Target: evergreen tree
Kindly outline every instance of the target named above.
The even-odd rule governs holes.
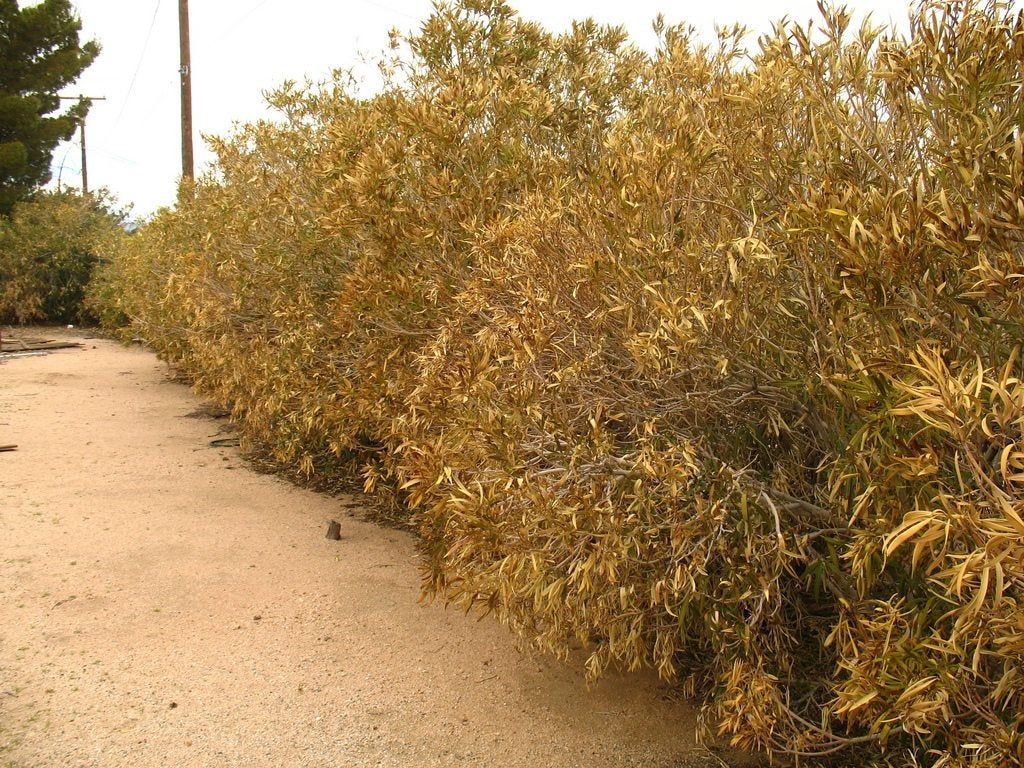
[[[19,9],[18,0],[0,0],[0,216],[9,215],[14,203],[25,198],[49,180],[52,154],[58,143],[69,139],[88,108],[88,103],[79,103],[62,115],[55,115],[60,106],[58,91],[76,80],[99,54],[97,42],[80,42],[81,23],[68,0],[45,0],[35,5]]]

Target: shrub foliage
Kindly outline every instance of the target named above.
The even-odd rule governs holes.
[[[1004,766],[1024,761],[1024,364],[1021,360],[1024,205],[1024,20],[999,3],[953,2],[917,6],[909,34],[851,24],[847,13],[826,9],[813,27],[782,22],[751,50],[735,28],[707,46],[685,28],[657,24],[661,43],[652,55],[631,47],[620,30],[582,22],[558,36],[524,20],[498,0],[440,5],[417,35],[399,40],[383,62],[388,85],[373,98],[359,98],[345,83],[276,93],[280,122],[252,124],[216,143],[216,168],[123,247],[106,271],[105,302],[240,418],[251,441],[281,464],[328,476],[362,456],[367,486],[388,488],[410,509],[422,536],[426,588],[458,604],[492,611],[543,649],[562,655],[581,642],[592,676],[611,666],[652,666],[702,699],[704,725],[742,746],[811,759],[862,749],[893,765]]]
[[[83,303],[92,272],[102,255],[111,249],[123,232],[121,215],[113,212],[107,202],[98,197],[67,192],[40,193],[33,201],[17,203],[10,218],[0,218],[0,322],[20,324],[37,321],[76,323],[88,318],[89,314]]]

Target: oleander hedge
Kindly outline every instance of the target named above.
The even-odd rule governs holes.
[[[648,54],[630,45],[623,31],[584,21],[557,35],[521,18],[500,0],[442,4],[416,34],[396,40],[381,60],[388,85],[368,98],[340,76],[322,88],[283,87],[272,99],[281,116],[215,141],[215,167],[119,249],[94,283],[109,317],[121,316],[210,395],[232,408],[252,446],[282,466],[329,479],[361,463],[366,485],[392,493],[421,533],[425,589],[459,605],[492,612],[543,649],[559,655],[582,643],[589,673],[650,665],[701,701],[703,726],[741,746],[813,763],[835,759],[856,765],[1007,766],[1024,762],[1024,326],[1024,20],[994,1],[925,3],[913,9],[910,33],[852,24],[844,11],[826,10],[811,27],[784,21],[753,46],[735,29],[709,44],[659,20],[660,47]]]

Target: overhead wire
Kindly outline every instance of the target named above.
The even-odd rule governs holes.
[[[417,17],[404,11],[398,9],[384,3],[378,2],[375,0],[358,0],[364,4],[372,6],[404,17],[412,20],[419,21]]]
[[[156,0],[154,11],[151,20],[145,39],[144,44],[131,79],[124,101],[118,114],[111,132],[112,135],[118,126],[130,100],[135,84],[143,62],[145,58],[155,25],[162,0]]]
[[[245,21],[257,11],[267,4],[270,0],[261,0],[258,3],[233,21],[219,36],[219,40],[223,40],[231,36],[241,24]]]

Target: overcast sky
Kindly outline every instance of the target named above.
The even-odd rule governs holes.
[[[413,30],[429,13],[433,3],[424,0],[190,0],[197,173],[210,157],[198,134],[224,134],[233,123],[266,116],[262,92],[288,79],[323,79],[332,69],[356,67],[386,47],[388,29]],[[139,217],[173,201],[180,165],[177,0],[76,0],[86,37],[98,40],[104,48],[98,60],[67,93],[107,97],[93,106],[86,123],[90,188],[107,187]],[[771,22],[786,14],[802,22],[818,16],[812,0],[512,0],[513,7],[552,30],[564,29],[574,19],[590,16],[603,22],[622,24],[639,45],[652,47],[651,21],[661,11],[669,22],[686,21],[710,37],[715,25],[740,21],[756,32],[767,30]],[[78,137],[55,152],[53,178],[73,187],[82,183]],[[853,0],[847,4],[860,13],[871,12],[876,21],[905,24],[909,0]]]

